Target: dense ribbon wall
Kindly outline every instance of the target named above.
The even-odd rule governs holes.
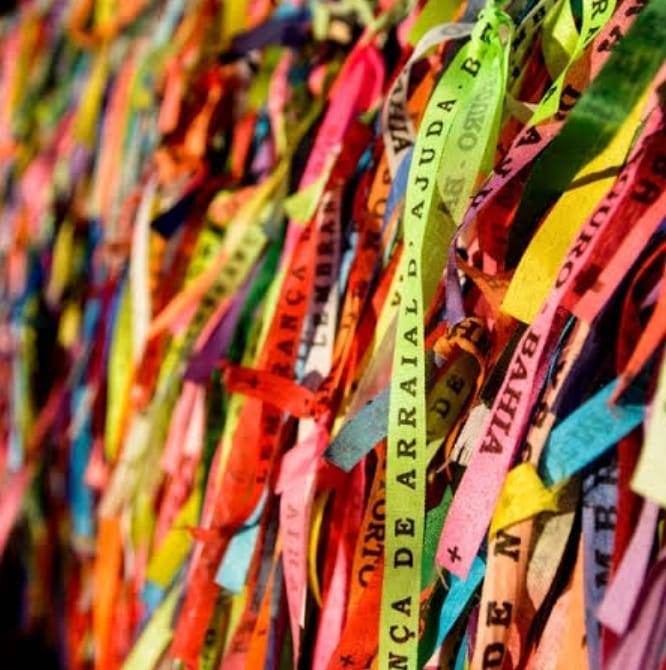
[[[416,669],[663,670],[666,666],[666,548],[662,531],[666,501],[666,227],[665,0],[131,0],[29,0],[3,4],[0,31],[0,548],[18,575],[6,644],[30,633],[54,651],[59,667],[75,670],[219,669],[408,670]]]

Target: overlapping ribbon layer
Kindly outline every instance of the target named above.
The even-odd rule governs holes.
[[[666,495],[666,195],[666,0],[321,0],[282,2],[267,0],[27,0],[5,10],[0,22],[0,540],[4,569],[18,557],[26,598],[17,626],[42,633],[64,668],[106,670],[286,668],[332,670],[666,668],[666,548],[662,531]]]

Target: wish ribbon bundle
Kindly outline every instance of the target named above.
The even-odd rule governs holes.
[[[16,581],[15,596],[4,594],[3,631],[11,667],[23,667],[33,640],[55,667],[77,670],[417,670],[566,670],[664,670],[666,666],[666,452],[666,199],[666,1],[640,0],[24,0],[1,10],[0,33],[0,586]]]

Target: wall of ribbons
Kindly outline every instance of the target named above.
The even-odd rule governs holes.
[[[15,0],[0,7],[0,601],[0,642],[6,666],[98,670],[666,670],[666,359],[666,0]]]

